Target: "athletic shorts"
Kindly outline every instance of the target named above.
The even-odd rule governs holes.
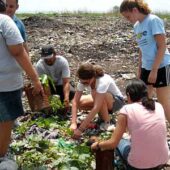
[[[24,111],[23,109],[21,97],[22,93],[22,90],[21,89],[19,90],[8,92],[0,92],[0,122],[15,120],[18,117],[22,115],[23,115]]]
[[[112,110],[109,110],[109,114],[113,114],[111,113],[118,111],[120,108],[121,110],[121,108],[125,103],[124,99],[122,98],[124,97],[119,96],[115,96],[113,95],[114,100],[115,100],[113,104]]]
[[[148,79],[150,72],[150,70],[147,70],[143,68],[141,70],[141,78],[140,76],[141,80],[143,80],[144,81],[146,85],[154,85],[152,86],[157,88],[161,87],[165,87],[170,85],[170,65],[168,65],[159,69],[158,70],[156,83],[152,84],[153,83],[148,83]]]

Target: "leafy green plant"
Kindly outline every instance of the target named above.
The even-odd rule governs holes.
[[[50,84],[51,88],[54,88],[52,89],[56,90],[55,86],[54,81],[50,76],[46,74],[42,74],[39,78],[43,86],[44,84],[45,87],[49,87]]]
[[[62,109],[64,109],[64,106],[61,101],[58,95],[54,95],[50,96],[50,97],[49,101],[50,99],[50,105],[52,109],[53,112],[57,112],[57,110]]]

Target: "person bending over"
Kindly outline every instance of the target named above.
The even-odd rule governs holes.
[[[109,112],[112,113],[116,111],[122,107],[124,103],[124,100],[122,94],[111,76],[107,74],[105,74],[101,66],[95,65],[90,64],[92,63],[84,63],[78,68],[77,75],[80,81],[78,83],[77,88],[72,104],[72,117],[71,124],[70,128],[75,131],[74,132],[73,138],[79,138],[81,134],[86,128],[90,122],[95,116],[99,112],[99,116],[103,119],[105,123],[104,122],[103,128],[106,130],[109,124],[110,119],[109,114]],[[91,109],[91,110],[87,117],[81,124],[78,128],[77,125],[77,112],[79,108],[86,109]],[[83,95],[83,90],[84,92],[85,88],[89,89],[91,93],[91,94],[87,95]]]

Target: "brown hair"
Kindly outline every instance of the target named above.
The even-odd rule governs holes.
[[[134,9],[132,8],[136,8],[138,9],[140,13],[147,15],[147,14],[151,13],[151,9],[149,7],[147,3],[142,0],[125,0],[121,3],[120,8],[120,13],[124,12],[131,11]]]
[[[90,79],[94,77],[99,78],[97,77],[102,77],[104,74],[104,72],[101,66],[97,65],[93,65],[90,63],[86,62],[86,63],[81,64],[77,71],[77,74],[78,78],[83,79]]]

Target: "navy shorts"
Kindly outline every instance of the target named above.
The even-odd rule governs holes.
[[[141,75],[140,79],[144,81],[146,85],[153,85],[153,87],[157,88],[161,87],[165,87],[170,85],[170,65],[168,65],[159,69],[158,70],[156,83],[153,84],[149,83],[148,84],[148,79],[150,72],[150,70],[147,70],[143,68],[141,68]]]
[[[24,112],[21,98],[22,92],[21,88],[20,90],[13,91],[9,92],[0,92],[0,122],[15,120],[18,117],[22,115],[23,115]]]

